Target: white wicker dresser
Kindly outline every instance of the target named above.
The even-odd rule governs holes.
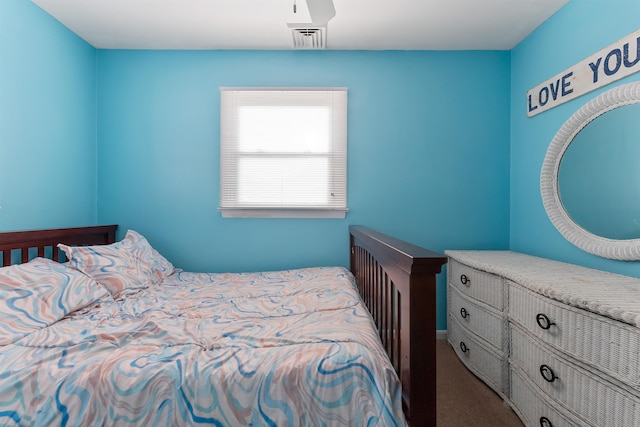
[[[640,279],[610,273],[508,251],[444,251],[449,256],[447,289],[449,314],[448,340],[462,361],[511,405],[527,426],[640,426]]]
[[[505,287],[504,278],[472,267],[449,255],[450,259],[447,265],[448,340],[464,364],[503,398],[508,398],[508,345]]]

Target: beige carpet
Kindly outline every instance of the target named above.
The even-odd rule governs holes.
[[[522,427],[523,425],[518,416],[503,401],[497,394],[468,370],[460,361],[446,340],[437,340],[436,348],[437,364],[437,427],[463,427],[467,426],[480,427],[486,426],[497,427]]]

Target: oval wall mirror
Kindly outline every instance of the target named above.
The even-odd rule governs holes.
[[[542,166],[540,184],[544,207],[552,223],[567,240],[584,251],[606,258],[622,260],[640,260],[640,169],[637,165],[640,158],[640,82],[634,82],[610,89],[587,103],[565,122],[550,144]]]

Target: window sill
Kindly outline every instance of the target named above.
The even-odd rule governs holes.
[[[322,209],[276,208],[272,209],[260,208],[219,208],[223,218],[299,218],[322,219],[344,219],[349,209]]]

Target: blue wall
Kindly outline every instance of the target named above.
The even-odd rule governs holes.
[[[431,249],[510,249],[640,277],[640,263],[611,261],[590,255],[567,243],[548,220],[540,198],[539,173],[548,145],[559,128],[581,105],[611,87],[640,78],[639,73],[529,119],[526,115],[526,91],[637,29],[640,4],[637,0],[594,1],[573,0],[510,52],[299,52],[216,51],[202,52],[96,51],[28,0],[0,0],[0,230],[81,225],[115,222],[141,232],[176,265],[191,270],[251,270],[347,263],[347,225],[360,223]],[[217,211],[218,185],[219,86],[347,86],[349,90],[349,213],[345,220],[222,219]],[[444,275],[438,277],[439,329],[445,328]]]
[[[0,0],[0,208],[0,231],[25,229],[91,225],[97,220],[96,129],[96,50],[31,2],[23,0]]]
[[[568,102],[531,118],[527,118],[526,94],[528,90],[601,50],[640,28],[640,2],[634,0],[596,1],[573,0],[558,12],[515,48],[511,52],[511,207],[510,246],[512,250],[564,261],[599,269],[640,277],[640,262],[626,262],[603,259],[584,252],[565,240],[548,219],[542,203],[539,182],[540,170],[549,144],[564,122],[584,104],[606,90],[621,84],[640,79],[640,73],[635,74]]]
[[[195,271],[237,271],[348,264],[348,224],[362,224],[440,252],[447,248],[508,248],[509,142],[509,52],[221,51],[98,51],[99,180],[98,199],[99,223],[120,223],[122,232],[128,228],[137,229],[177,266]],[[345,220],[275,219],[223,219],[218,211],[219,161],[219,90],[220,86],[345,86],[349,88],[348,180],[349,211]],[[439,328],[445,328],[444,275],[439,282]]]

